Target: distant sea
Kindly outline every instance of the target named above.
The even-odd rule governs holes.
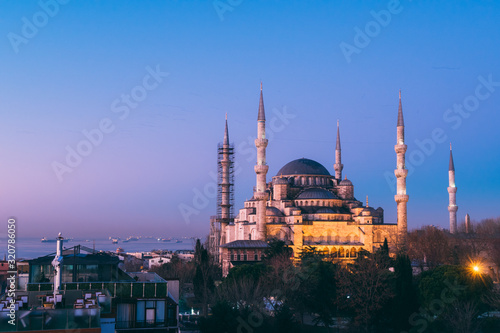
[[[177,239],[173,239],[168,242],[158,241],[154,238],[140,238],[140,240],[124,242],[121,239],[117,244],[113,244],[112,241],[107,239],[73,239],[68,242],[64,242],[63,248],[69,248],[77,245],[81,245],[99,251],[99,250],[116,252],[117,248],[123,248],[125,252],[142,252],[154,250],[168,250],[172,251],[179,250],[193,250],[195,245],[195,239],[191,239],[181,238],[182,243],[177,243]],[[50,254],[56,251],[56,242],[41,242],[41,238],[20,238],[19,236],[16,240],[16,259],[31,259]],[[0,240],[0,260],[8,253],[7,239],[3,237]]]

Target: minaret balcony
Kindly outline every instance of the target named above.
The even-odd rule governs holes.
[[[394,171],[396,178],[406,178],[408,173],[408,170],[406,169],[397,169]]]
[[[456,193],[457,191],[457,187],[453,187],[455,186],[451,187],[448,187],[448,193]]]
[[[456,205],[449,205],[448,208],[449,212],[456,212],[458,210],[458,206]]]
[[[409,198],[409,196],[407,195],[402,194],[398,194],[394,196],[396,202],[399,203],[404,202],[408,202]]]
[[[268,200],[268,193],[266,192],[255,192],[253,196],[255,200],[259,201],[264,200]]]
[[[407,149],[407,145],[403,144],[398,144],[396,145],[395,146],[395,152],[398,154],[403,154],[405,153]]]
[[[258,164],[254,166],[254,169],[257,174],[267,174],[269,167],[268,165]]]
[[[256,148],[266,148],[268,144],[268,139],[261,139],[257,138],[256,140],[255,138],[255,144]]]

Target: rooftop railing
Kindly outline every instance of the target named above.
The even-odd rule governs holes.
[[[79,283],[61,283],[61,291],[68,291],[77,290],[86,291],[107,290],[111,297],[130,298],[163,298],[168,296],[168,282],[83,282]],[[41,291],[45,291],[49,292],[53,290],[53,283],[29,283],[27,288],[28,292],[33,291],[39,292]]]

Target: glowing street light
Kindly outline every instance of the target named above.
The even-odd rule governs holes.
[[[471,261],[469,266],[471,271],[473,275],[481,275],[482,273],[482,267],[480,262],[478,261]]]

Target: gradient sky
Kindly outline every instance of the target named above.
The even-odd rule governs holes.
[[[270,142],[267,151],[269,168],[268,181],[286,163],[300,157],[315,159],[333,173],[336,121],[340,118],[344,173],[355,184],[355,196],[363,202],[368,194],[370,205],[384,208],[386,222],[395,222],[396,210],[390,178],[397,162],[395,153],[398,89],[402,90],[408,161],[415,165],[407,180],[409,229],[428,224],[448,227],[448,144],[451,140],[455,159],[459,223],[468,212],[473,220],[499,216],[500,189],[500,1],[401,1],[397,6],[388,1],[70,1],[55,8],[54,1],[0,1],[0,218],[17,217],[19,237],[55,237],[58,231],[69,237],[94,237],[114,235],[205,236],[209,229],[209,216],[215,214],[214,180],[217,143],[223,139],[224,113],[228,113],[230,138],[237,148],[236,209],[252,195],[256,126],[260,80],[263,84]],[[59,181],[52,167],[53,162],[65,163],[68,146],[74,149],[86,138],[82,131],[96,129],[104,118],[114,127],[81,163]],[[168,73],[124,118],[121,96],[140,91],[149,69]],[[461,115],[452,110],[463,103],[470,110]],[[346,58],[341,46],[356,47],[356,51]],[[44,3],[53,16],[40,13]],[[432,138],[433,131],[441,131],[439,142]],[[183,217],[180,210],[191,209],[191,216]],[[368,29],[368,36],[363,39],[359,32]],[[494,81],[486,87],[482,81]]]

